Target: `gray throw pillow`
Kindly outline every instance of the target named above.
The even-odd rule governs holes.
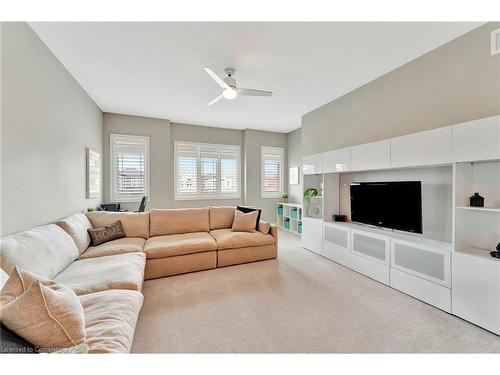
[[[92,246],[97,246],[104,243],[117,239],[126,237],[122,224],[120,220],[119,220],[108,226],[101,228],[91,229],[87,229],[91,239]]]

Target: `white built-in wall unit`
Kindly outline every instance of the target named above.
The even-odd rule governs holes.
[[[310,217],[308,207],[304,206],[302,242],[303,247],[394,288],[500,335],[500,260],[490,256],[489,252],[494,250],[500,241],[500,116],[493,116],[455,125],[303,157],[304,189],[315,186],[322,191],[321,196],[310,203],[321,206],[320,217]],[[350,214],[349,184],[353,181],[399,181],[419,180],[422,184],[423,235],[371,227],[351,222],[332,222],[332,214]],[[469,207],[469,199],[476,191],[485,197],[485,208]]]
[[[285,230],[296,234],[301,235],[302,231],[302,205],[295,203],[290,203],[278,202],[277,205],[277,218],[276,222],[277,226]]]

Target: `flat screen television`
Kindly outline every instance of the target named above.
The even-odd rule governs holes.
[[[381,227],[421,234],[423,229],[422,218],[422,206],[421,181],[405,181],[401,182],[354,182],[350,184],[351,221]]]

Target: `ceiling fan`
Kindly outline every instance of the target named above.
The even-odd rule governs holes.
[[[208,74],[223,90],[221,94],[216,97],[207,104],[209,106],[217,102],[223,98],[230,100],[235,99],[238,95],[253,96],[272,96],[272,92],[260,90],[240,88],[237,87],[235,78],[233,76],[236,71],[232,68],[227,68],[223,71],[227,74],[226,78],[222,79],[214,72],[209,68],[203,68]]]

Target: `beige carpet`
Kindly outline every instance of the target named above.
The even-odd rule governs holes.
[[[303,353],[432,352],[500,352],[500,337],[363,276],[301,248],[299,238],[290,233],[280,233],[280,252],[279,259],[147,281],[144,288],[145,299],[136,330],[132,351],[138,353]]]

